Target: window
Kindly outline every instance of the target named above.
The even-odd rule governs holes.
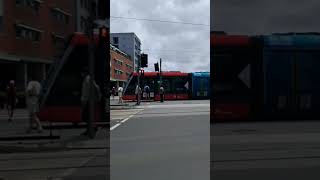
[[[84,0],[81,0],[80,3],[81,8],[85,7],[84,6]]]
[[[16,5],[23,5],[24,4],[24,0],[16,0]]]
[[[114,44],[118,44],[119,42],[119,38],[117,37],[113,37]]]
[[[84,0],[84,8],[86,8],[87,10],[88,6],[88,0]]]
[[[4,29],[3,25],[4,26],[3,20],[3,16],[0,16],[0,31],[1,33]]]
[[[122,75],[123,73],[123,71],[116,69],[114,69],[115,74],[118,75]]]
[[[16,37],[19,38],[29,40],[36,42],[40,41],[40,32],[30,29],[24,27],[16,26]]]
[[[36,14],[38,14],[40,5],[40,2],[35,0],[16,0],[16,6],[23,6],[33,8]]]
[[[122,66],[123,64],[124,63],[120,60],[116,59],[114,59],[115,64],[118,65]]]
[[[82,15],[81,18],[80,22],[81,30],[85,31],[85,19]]]
[[[64,13],[59,10],[55,9],[53,9],[52,12],[52,16],[58,21],[62,23],[69,24],[69,15],[68,15]]]

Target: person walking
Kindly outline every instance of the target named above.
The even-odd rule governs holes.
[[[164,88],[161,84],[160,89],[160,101],[163,102],[164,102]]]
[[[8,117],[8,121],[12,121],[13,119],[14,111],[16,106],[17,100],[16,92],[16,88],[14,80],[11,80],[8,86],[7,87],[7,105]]]
[[[3,83],[4,82],[0,81],[0,109],[4,109],[5,107],[5,92],[3,91],[4,87],[3,89]]]
[[[136,105],[139,105],[140,104],[142,89],[141,91],[141,87],[139,87],[138,83],[136,86],[135,93],[137,102]]]
[[[81,134],[82,135],[88,136],[89,135],[91,139],[95,135],[91,134],[91,136],[89,133],[90,124],[89,123],[89,111],[90,87],[91,77],[87,68],[84,68],[81,74],[83,78],[81,93],[81,113],[82,121],[84,121],[87,125],[86,131]],[[94,89],[94,99],[95,103],[98,103],[100,100],[102,95],[100,91],[100,87],[97,85],[95,81],[93,81]],[[95,126],[94,131],[97,131],[97,129]]]
[[[144,88],[144,91],[146,95],[146,99],[149,100],[150,100],[150,87],[146,84]]]
[[[123,96],[123,88],[120,84],[118,90],[119,102],[117,103],[122,104],[123,102],[123,98],[122,100]]]
[[[38,132],[41,133],[43,130],[41,123],[36,113],[39,112],[39,97],[41,90],[41,84],[37,81],[35,79],[32,75],[31,78],[28,84],[26,89],[27,101],[27,108],[29,115],[29,126],[27,130],[27,134],[31,132],[33,128],[33,124],[35,123],[37,127]]]
[[[112,99],[114,100],[116,93],[116,88],[114,86],[112,89]]]

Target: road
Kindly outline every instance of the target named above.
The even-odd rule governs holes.
[[[136,109],[137,111],[127,117],[123,117],[126,121],[113,123],[114,129],[112,129],[110,142],[111,148],[110,152],[111,164],[111,180],[118,180],[128,179],[135,180],[175,180],[180,179],[189,180],[210,179],[210,152],[209,101],[172,101],[161,103],[157,102],[151,103],[143,103]]]
[[[320,179],[320,121],[284,121],[282,122],[266,122],[244,123],[213,124],[211,127],[211,163],[212,167],[211,171],[213,179],[219,180],[238,179],[257,179],[261,180],[280,179],[288,179],[292,180],[299,179]]]

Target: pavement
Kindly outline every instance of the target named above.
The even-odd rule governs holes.
[[[244,123],[211,124],[211,163],[212,167],[211,171],[213,179],[221,180],[238,179],[257,179],[261,180],[278,179],[288,179],[292,180],[305,179],[319,179],[320,161],[320,121],[288,121],[284,122],[266,122]]]
[[[210,156],[210,150],[209,105],[209,101],[165,101],[164,103],[156,102],[142,102],[141,105],[134,108],[118,122],[114,119],[115,123],[111,124],[111,137],[110,142],[112,147],[110,151],[111,175],[111,179],[164,180],[162,179],[171,180],[184,179],[189,180],[210,179],[210,164],[209,160]]]
[[[103,180],[107,179],[109,164],[107,160],[109,153],[109,129],[105,128],[100,128],[97,133],[95,139],[90,139],[80,135],[85,129],[56,129],[51,131],[53,136],[60,136],[60,139],[44,139],[12,140],[8,141],[3,139],[15,137],[49,137],[50,131],[45,129],[43,133],[39,134],[36,132],[26,135],[25,130],[27,126],[27,113],[25,109],[17,109],[14,118],[13,122],[8,122],[6,111],[0,110],[0,180],[44,180],[87,179],[99,179]]]

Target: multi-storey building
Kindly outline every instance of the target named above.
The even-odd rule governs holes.
[[[111,44],[110,45],[110,75],[111,87],[119,87],[119,85],[122,85],[123,88],[126,83],[131,74],[134,70],[133,62],[129,55],[117,48]]]
[[[48,67],[61,53],[61,49],[64,45],[64,41],[66,37],[75,31],[74,20],[73,16],[74,12],[74,1],[58,0],[0,0],[0,82],[5,83],[11,79],[16,80],[18,88],[24,88],[29,77],[33,74],[40,81],[44,79],[46,75],[46,71]]]
[[[139,60],[141,52],[141,42],[139,38],[134,34],[136,33],[111,33],[110,36],[110,42],[116,47],[120,49],[126,53],[131,56],[131,57],[134,61],[134,70],[137,71],[138,67]]]

